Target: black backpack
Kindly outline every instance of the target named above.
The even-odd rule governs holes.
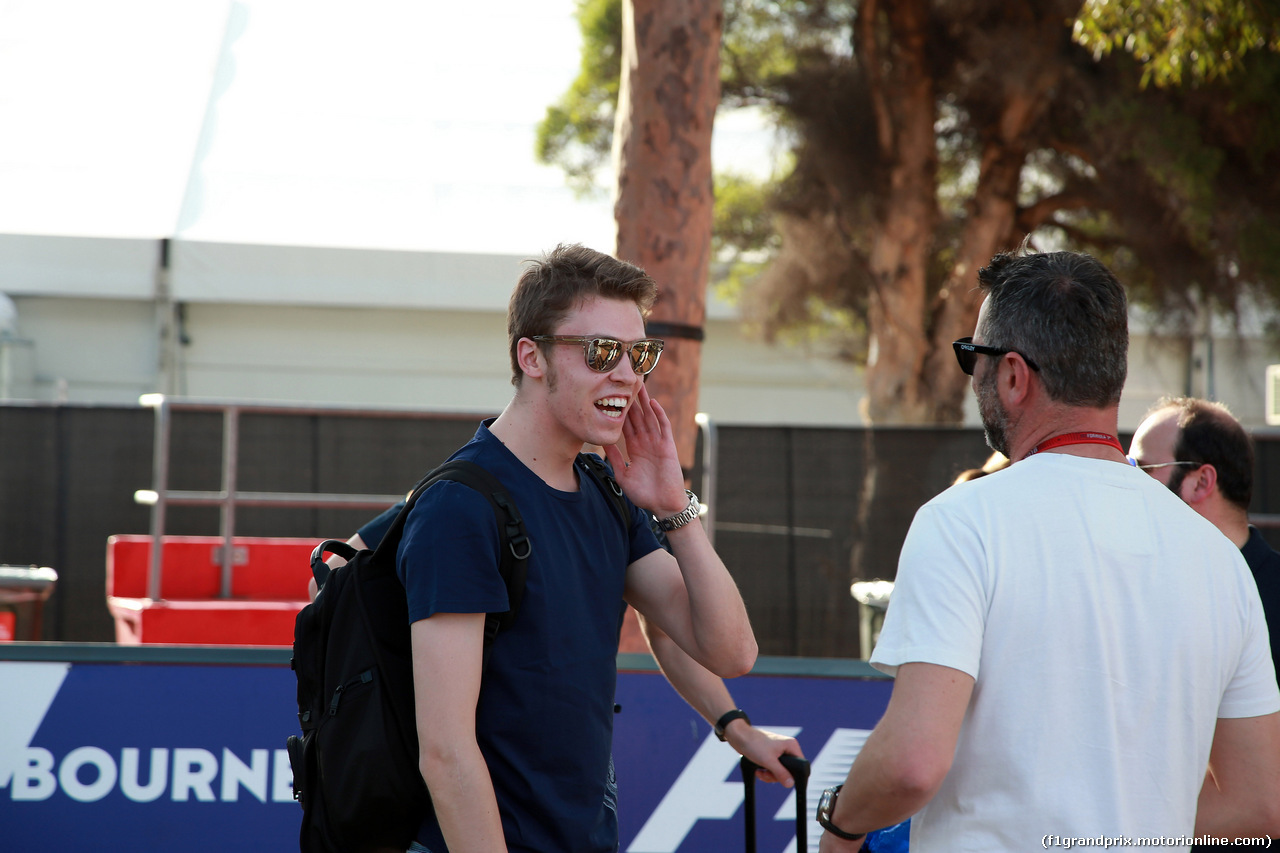
[[[288,737],[287,748],[294,776],[294,796],[304,808],[299,842],[302,853],[343,853],[384,848],[406,849],[432,805],[419,769],[407,596],[396,572],[396,557],[406,518],[422,492],[443,478],[461,483],[486,496],[496,514],[501,540],[500,572],[507,587],[510,611],[485,616],[485,657],[498,633],[515,621],[524,592],[526,565],[532,546],[518,510],[496,477],[467,460],[450,460],[428,474],[415,488],[376,549],[358,551],[344,541],[326,540],[316,547],[310,562],[321,593],[297,615],[291,665],[298,679],[297,697],[302,735]],[[628,514],[623,493],[598,457],[579,455],[579,466],[601,485],[627,530]],[[331,571],[325,562],[326,552],[347,558],[347,564]]]

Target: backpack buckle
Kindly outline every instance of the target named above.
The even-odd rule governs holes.
[[[511,554],[517,560],[527,560],[531,554],[532,548],[532,543],[528,536],[522,533],[517,533],[521,528],[517,525],[509,525],[509,539],[508,546]]]

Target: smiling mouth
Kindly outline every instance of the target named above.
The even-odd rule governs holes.
[[[626,409],[627,401],[626,397],[608,397],[595,401],[596,408],[611,418],[621,418]]]

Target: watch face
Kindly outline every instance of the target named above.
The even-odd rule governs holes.
[[[820,819],[830,820],[831,813],[834,806],[836,791],[834,788],[829,788],[822,791],[817,808],[817,814]]]
[[[816,820],[825,830],[834,834],[838,837],[847,840],[857,840],[865,837],[865,833],[850,833],[836,826],[831,819],[837,796],[844,785],[840,785],[824,790],[820,797],[816,812]]]

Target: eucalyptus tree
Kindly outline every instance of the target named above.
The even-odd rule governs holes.
[[[1270,293],[1280,281],[1280,74],[1276,14],[1250,0],[1135,0],[1043,0],[725,0],[720,64],[722,109],[763,106],[792,141],[788,168],[762,188],[728,176],[719,181],[718,249],[768,261],[743,286],[743,300],[766,335],[798,326],[820,327],[837,334],[842,352],[865,365],[868,421],[876,424],[959,423],[967,388],[952,362],[950,342],[972,330],[978,306],[974,274],[995,252],[1013,248],[1028,234],[1037,245],[1074,247],[1102,255],[1130,284],[1134,295],[1176,324],[1211,306],[1235,311],[1243,293]],[[584,182],[612,144],[621,23],[619,0],[584,0],[580,15],[584,31],[583,74],[544,122],[540,153]]]

